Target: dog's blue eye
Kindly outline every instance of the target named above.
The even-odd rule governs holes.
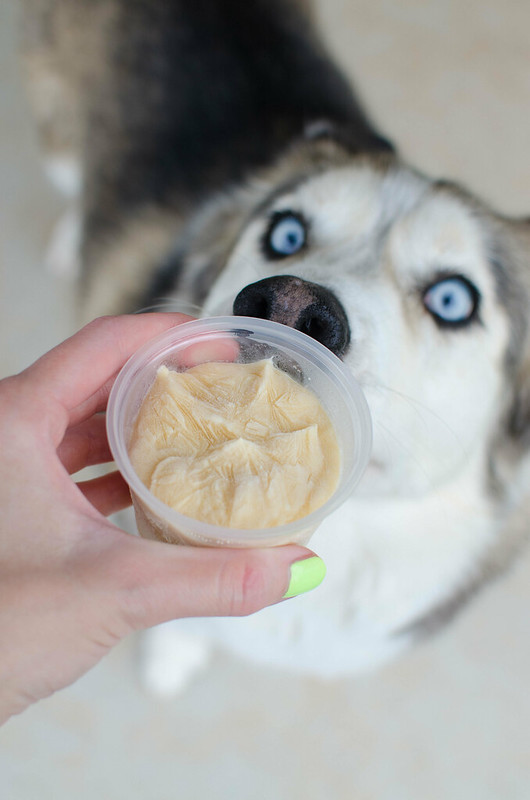
[[[295,254],[301,250],[306,243],[307,235],[306,225],[299,216],[291,212],[280,212],[273,217],[265,238],[264,244],[267,256],[270,258],[284,258]]]
[[[443,279],[432,285],[426,290],[423,296],[423,302],[426,308],[435,318],[438,322],[447,326],[457,326],[465,324],[473,319],[478,307],[479,293],[475,286],[462,276],[455,276]]]

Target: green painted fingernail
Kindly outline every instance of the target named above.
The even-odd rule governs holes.
[[[292,597],[309,591],[317,587],[324,579],[326,572],[326,567],[323,561],[317,556],[313,556],[294,562],[291,566],[291,576],[289,586],[284,596],[284,599]]]

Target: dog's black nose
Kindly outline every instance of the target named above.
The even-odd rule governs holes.
[[[293,276],[274,276],[246,286],[236,297],[233,306],[233,314],[238,315],[256,317],[267,319],[288,325],[309,335],[319,341],[338,356],[343,355],[350,341],[350,329],[345,311],[339,301],[333,293],[320,285],[308,282]]]

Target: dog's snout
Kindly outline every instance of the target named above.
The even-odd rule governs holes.
[[[346,313],[336,296],[329,290],[321,286],[293,276],[274,276],[246,286],[236,297],[233,306],[233,313],[238,315],[258,317],[282,323],[308,334],[339,356],[344,355],[350,340],[350,329]]]

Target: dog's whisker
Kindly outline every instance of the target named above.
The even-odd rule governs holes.
[[[432,481],[428,472],[412,450],[407,447],[400,438],[397,437],[389,428],[379,421],[378,420],[375,424],[383,433],[388,439],[392,439],[406,456],[416,465],[421,473],[425,478],[429,486],[432,486]],[[391,446],[388,444],[389,450],[391,450]]]
[[[373,383],[370,388],[385,391],[392,394],[407,403],[411,408],[416,413],[427,429],[429,424],[426,417],[434,420],[442,426],[452,437],[456,445],[460,448],[462,453],[465,452],[457,433],[444,418],[431,408],[412,396],[402,392],[381,382]]]

